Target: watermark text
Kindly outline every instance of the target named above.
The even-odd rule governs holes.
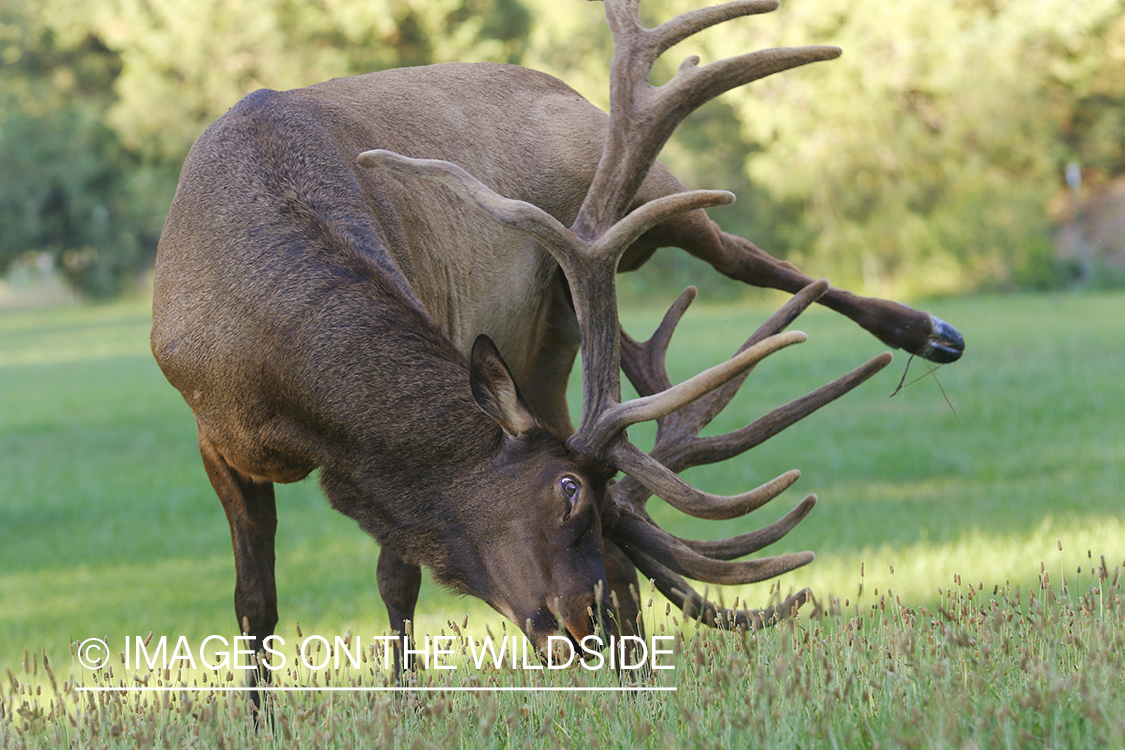
[[[289,649],[283,636],[271,635],[261,640],[261,652],[255,650],[253,637],[211,635],[194,644],[185,636],[126,636],[118,653],[125,669],[173,670],[177,669],[232,670],[255,665],[274,672],[293,666],[315,672],[324,670],[361,669],[366,662],[387,671],[394,669],[396,649],[402,658],[431,670],[559,670],[573,668],[595,671],[603,669],[629,671],[646,667],[653,670],[672,670],[673,636],[587,636],[577,642],[564,635],[548,636],[546,647],[539,651],[523,635],[486,636],[480,640],[466,636],[443,635],[415,637],[383,635],[375,636],[303,636]],[[97,637],[79,642],[75,654],[81,666],[95,671],[107,665],[112,653],[108,642]]]

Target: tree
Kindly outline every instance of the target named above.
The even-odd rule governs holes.
[[[777,25],[742,25],[747,39],[717,38],[713,56],[736,53],[738,48],[827,42],[844,47],[842,59],[770,78],[732,95],[746,138],[760,147],[747,158],[748,174],[777,201],[800,209],[780,213],[776,231],[796,249],[792,256],[814,268],[829,269],[842,282],[897,295],[1033,282],[1049,274],[1053,251],[1046,201],[1059,188],[1063,164],[1081,150],[1102,149],[1115,171],[1125,168],[1120,156],[1121,94],[1125,89],[1120,61],[1112,73],[1103,68],[1106,48],[1119,49],[1123,6],[1120,0],[1094,0],[1084,3],[965,0],[855,0],[845,3],[816,0],[791,0]],[[1068,146],[1065,135],[1087,91],[1113,92],[1097,121],[1104,132],[1089,127]]]
[[[164,191],[151,189],[155,174],[129,155],[103,119],[112,98],[111,86],[120,68],[115,55],[90,36],[62,44],[51,27],[36,22],[29,12],[30,5],[15,2],[0,15],[0,51],[6,62],[0,77],[0,213],[0,270],[29,255],[48,257],[61,266],[75,287],[96,295],[114,294],[130,281],[144,261],[145,251],[155,244],[174,175],[164,175]]]
[[[60,36],[73,40],[91,32],[121,59],[121,71],[114,83],[115,100],[107,113],[107,122],[131,150],[154,158],[181,161],[193,141],[205,127],[245,95],[259,88],[290,89],[332,78],[400,66],[463,59],[519,59],[527,32],[528,14],[516,0],[321,0],[66,0],[45,0],[43,13]]]
[[[321,0],[41,0],[9,0],[0,11],[0,84],[0,273],[29,252],[54,257],[78,287],[95,295],[116,293],[150,262],[179,169],[190,145],[204,128],[247,93],[261,87],[288,89],[330,78],[394,66],[466,58],[516,60],[522,52],[530,17],[518,0]]]
[[[770,46],[824,43],[844,47],[842,59],[782,73],[733,92],[691,116],[661,156],[689,186],[732,188],[741,198],[734,207],[713,213],[724,227],[847,285],[894,297],[990,286],[1049,283],[1053,278],[1052,229],[1046,203],[1061,190],[1064,164],[1081,164],[1088,185],[1125,172],[1125,0],[786,0],[781,12],[719,26],[671,51],[655,77],[669,77],[678,61],[691,53],[710,61]],[[596,103],[606,107],[611,43],[600,6],[576,0],[6,0],[0,9],[0,271],[29,252],[50,253],[84,289],[108,294],[122,285],[151,257],[179,166],[198,133],[244,95],[260,87],[283,89],[393,66],[457,60],[515,61],[557,75]],[[652,24],[701,4],[696,0],[644,0],[642,12]],[[654,268],[675,277],[678,254],[669,253]]]

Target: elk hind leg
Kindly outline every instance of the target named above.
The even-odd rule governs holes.
[[[212,485],[222,503],[230,527],[236,570],[235,606],[239,629],[251,638],[250,648],[260,659],[264,654],[263,641],[274,632],[278,620],[275,576],[275,538],[277,522],[273,483],[257,480],[232,467],[213,444],[201,434],[200,447],[204,465]],[[250,673],[251,696],[256,710],[261,708],[261,692],[256,689],[260,681],[269,683],[269,670],[259,668]]]
[[[746,239],[724,232],[701,211],[682,215],[651,230],[626,255],[621,264],[622,270],[630,270],[643,264],[658,247],[671,246],[678,247],[707,262],[724,275],[750,285],[796,293],[814,280],[788,262],[776,259]],[[888,345],[937,363],[953,362],[960,358],[964,350],[964,339],[955,327],[930,314],[889,300],[860,296],[832,287],[818,302],[846,316]]]

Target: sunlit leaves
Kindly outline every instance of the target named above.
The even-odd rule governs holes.
[[[686,121],[663,156],[691,187],[735,189],[740,204],[714,215],[728,227],[840,284],[891,295],[1049,281],[1053,245],[1047,200],[1062,191],[1062,168],[1072,160],[1094,181],[1125,171],[1125,0],[786,0],[779,11],[714,27],[670,50],[653,77],[659,82],[689,53],[708,62],[768,46],[835,43],[845,50],[841,59],[779,74],[729,94]],[[178,165],[201,130],[247,93],[261,87],[285,89],[382,68],[453,60],[517,62],[558,75],[603,108],[608,100],[608,63],[612,47],[599,4],[571,0],[238,0],[9,0],[0,11],[0,123],[18,115],[41,123],[46,134],[82,117],[95,119],[122,152],[116,168],[131,171]],[[642,14],[649,25],[704,4],[695,0],[644,0]],[[26,230],[4,227],[0,264],[45,244],[21,240]],[[26,198],[0,210],[32,215],[44,207]],[[158,216],[129,231],[148,247]],[[51,170],[46,151],[32,171],[37,179]],[[154,202],[141,211],[146,216],[162,212]],[[88,158],[105,162],[108,151],[95,151]],[[167,187],[150,192],[166,204]],[[109,205],[95,186],[93,203]]]

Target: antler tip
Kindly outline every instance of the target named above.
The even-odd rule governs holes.
[[[832,45],[808,45],[801,49],[809,55],[810,61],[827,61],[839,58],[843,52],[842,48]]]

